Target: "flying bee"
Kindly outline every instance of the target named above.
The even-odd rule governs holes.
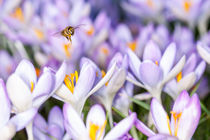
[[[81,26],[85,24],[81,24],[75,27],[71,26],[68,26],[59,32],[55,33],[57,34],[58,33],[64,37],[71,42],[72,42],[71,38],[74,34],[75,33],[75,29],[79,28]]]

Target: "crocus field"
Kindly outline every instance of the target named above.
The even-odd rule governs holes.
[[[210,140],[210,0],[0,0],[0,140]]]

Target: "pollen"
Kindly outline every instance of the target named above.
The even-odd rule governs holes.
[[[182,72],[179,72],[176,77],[177,82],[179,82],[182,78]]]
[[[185,1],[183,5],[184,6],[184,10],[187,12],[189,12],[192,5],[193,4],[189,1]]]
[[[71,44],[69,43],[65,43],[64,45],[63,43],[63,48],[65,52],[65,54],[69,59],[71,55],[70,53],[69,50],[71,48]]]
[[[133,51],[137,50],[136,49],[137,43],[138,42],[135,41],[127,43],[127,46]]]
[[[13,17],[17,19],[22,22],[24,21],[24,16],[21,8],[19,7],[15,9],[15,10],[11,15],[11,17]]]
[[[64,77],[64,82],[67,87],[71,92],[73,95],[75,84],[77,83],[78,79],[78,73],[76,70],[75,73],[71,73],[70,75],[66,75],[65,79]]]
[[[90,36],[93,35],[94,31],[94,27],[92,25],[86,32],[86,34]]]

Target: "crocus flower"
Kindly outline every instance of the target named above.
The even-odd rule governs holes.
[[[190,140],[192,137],[198,125],[201,113],[201,109],[199,99],[196,93],[191,98],[189,95],[186,91],[183,91],[176,100],[173,106],[173,108],[171,112],[171,119],[169,119],[169,117],[161,104],[154,98],[151,103],[151,107],[152,117],[154,121],[155,126],[159,132],[156,134],[146,126],[140,121],[136,121],[136,127],[144,134],[149,137],[149,140],[165,139],[180,140]]]
[[[21,130],[27,125],[28,125],[37,113],[37,109],[36,108],[32,108],[28,110],[18,114],[11,117],[11,104],[7,94],[6,88],[4,83],[2,79],[0,79],[0,109],[1,113],[0,118],[0,131],[1,139],[6,140],[10,140],[15,135],[16,131],[20,131]]]
[[[92,106],[87,116],[86,122],[86,126],[83,121],[77,113],[71,106],[70,104],[65,104],[63,109],[65,124],[66,131],[71,135],[73,139],[89,140],[93,140],[97,139],[102,140],[102,139],[107,140],[114,140],[119,139],[125,135],[131,128],[136,119],[136,114],[134,113],[131,114],[127,117],[121,121],[105,135],[105,131],[107,120],[106,122],[106,117],[105,113],[103,109],[100,105],[95,104],[97,105]]]
[[[122,7],[128,12],[143,19],[150,20],[152,19],[157,21],[159,22],[163,22],[163,16],[162,18],[163,12],[162,14],[164,7],[164,1],[160,0],[156,1],[148,0],[140,0],[142,1],[134,0],[129,0],[129,4],[128,2],[122,2]]]
[[[203,61],[199,61],[199,57],[195,54],[197,53],[192,53],[186,61],[185,66],[184,66],[182,71],[175,77],[177,78],[175,78],[170,81],[165,85],[164,90],[165,91],[175,100],[178,96],[180,92],[184,90],[188,90],[193,87],[194,84],[199,81],[204,72],[206,67],[206,63]]]
[[[62,140],[64,133],[63,115],[61,110],[58,106],[54,106],[50,111],[48,117],[48,124],[45,120],[40,114],[37,114],[35,118],[34,119],[34,137],[37,139],[51,139],[48,137],[52,137],[57,139],[58,140]]]
[[[189,26],[193,27],[197,24],[197,20],[199,15],[201,11],[201,6],[203,1],[201,0],[180,0],[178,1],[174,0],[170,0],[172,1],[167,1],[166,5],[167,7],[174,16],[179,19],[183,21],[188,23]]]
[[[130,50],[128,50],[129,61],[129,65],[133,74],[137,77],[140,82],[129,76],[126,79],[138,86],[145,88],[152,96],[157,98],[160,102],[160,97],[163,87],[166,83],[167,82],[174,78],[182,69],[185,63],[185,56],[183,56],[175,66],[172,65],[174,65],[176,50],[176,45],[172,42],[166,49],[162,56],[159,48],[154,42],[150,41],[145,48],[143,56],[143,62],[141,62],[137,56]]]
[[[114,63],[112,66],[105,77],[103,77],[94,87],[95,81],[96,75],[97,75],[95,67],[89,60],[83,63],[80,71],[80,76],[76,70],[75,72],[68,75],[67,74],[64,80],[64,84],[62,84],[60,88],[56,91],[56,95],[62,100],[67,103],[70,103],[75,109],[79,114],[81,113],[86,100],[87,100],[87,98],[99,89],[109,80],[113,73],[115,69],[116,65]]]
[[[48,99],[61,84],[64,78],[65,74],[66,65],[64,62],[63,64],[57,72],[56,74],[49,68],[46,67],[38,80],[37,79],[36,71],[33,65],[30,61],[26,60],[22,60],[17,67],[14,73],[10,75],[10,76],[7,81],[6,85],[8,92],[8,94],[10,98],[13,105],[13,110],[15,113],[19,113],[28,109],[32,107],[40,107],[42,103]]]

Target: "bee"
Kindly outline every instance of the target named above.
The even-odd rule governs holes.
[[[71,26],[68,26],[59,32],[58,33],[64,37],[71,42],[72,42],[71,38],[74,34],[75,33],[75,29],[79,28],[81,26],[85,24],[81,24],[75,27]]]

